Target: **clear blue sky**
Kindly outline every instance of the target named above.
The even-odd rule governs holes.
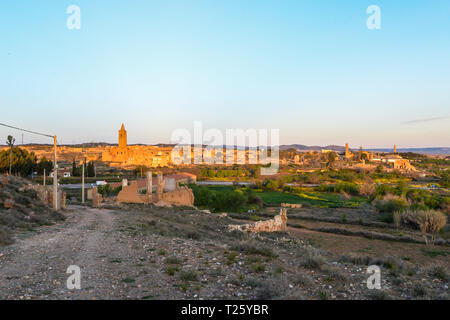
[[[66,0],[15,0],[0,2],[0,91],[1,121],[28,128],[58,134],[61,144],[97,141],[116,142],[121,123],[125,122],[130,143],[150,143],[169,142],[172,130],[179,128],[191,129],[195,120],[202,120],[205,128],[279,128],[281,144],[296,143],[311,145],[344,144],[347,140],[352,147],[390,147],[395,143],[400,147],[450,146],[450,0],[399,1],[271,0],[146,1]],[[68,30],[66,9],[71,3],[81,7],[81,30]],[[368,30],[366,8],[373,3],[381,8],[381,30]],[[25,134],[25,142],[47,141]],[[0,127],[0,138],[9,133],[20,134]]]

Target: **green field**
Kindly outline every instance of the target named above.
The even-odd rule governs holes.
[[[366,199],[362,197],[353,197],[346,199],[342,196],[338,194],[329,193],[309,192],[304,192],[297,194],[288,193],[273,191],[265,191],[261,192],[257,192],[257,195],[261,197],[265,205],[279,205],[282,203],[293,203],[308,204],[315,207],[358,207],[361,203],[366,201]]]
[[[315,207],[330,207],[334,208],[341,207],[356,207],[367,200],[365,197],[353,196],[348,199],[344,198],[342,195],[334,193],[318,192],[308,190],[295,193],[291,193],[275,191],[270,191],[256,190],[256,195],[262,199],[264,204],[270,206],[278,206],[282,203],[308,204]],[[206,188],[212,191],[217,192],[234,191],[236,188],[232,186],[202,186],[202,188]]]

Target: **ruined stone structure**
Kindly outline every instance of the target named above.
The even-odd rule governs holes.
[[[148,196],[146,195],[139,194],[138,187],[138,185],[136,181],[132,181],[130,185],[124,186],[117,196],[116,201],[120,203],[149,203]]]
[[[98,193],[98,191],[97,187],[93,187],[92,190],[92,204],[94,208],[98,208],[101,207],[102,199],[102,195]]]
[[[51,207],[53,207],[53,203],[54,199],[53,194],[53,188],[52,186],[32,185],[32,189],[36,191],[38,198],[44,203]],[[66,193],[64,192],[60,189],[58,189],[58,194],[57,196],[59,201],[58,206],[59,209],[66,209]]]
[[[259,221],[253,224],[235,225],[228,225],[229,231],[237,230],[245,232],[249,231],[250,232],[266,232],[287,231],[287,208],[280,208],[280,214],[274,217],[274,219],[262,221]]]
[[[162,173],[158,174],[156,182],[156,192],[153,194],[153,180],[150,171],[147,175],[146,184],[146,194],[140,194],[139,189],[138,181],[132,181],[130,185],[123,186],[121,191],[118,195],[116,201],[120,203],[145,203],[143,204],[153,203],[157,205],[173,205],[194,206],[194,196],[192,190],[189,188],[178,184],[175,178],[164,179]],[[165,188],[167,184],[170,188]]]
[[[374,162],[380,162],[385,163],[389,165],[394,169],[397,169],[407,171],[416,171],[415,167],[411,164],[409,160],[407,159],[402,158],[399,154],[392,153],[379,157],[373,159]]]
[[[415,168],[410,164],[409,160],[405,159],[395,159],[393,163],[393,167],[394,169],[405,170],[415,170]]]
[[[165,192],[158,196],[159,202],[155,203],[158,204],[167,204],[172,205],[189,206],[193,206],[194,204],[194,195],[191,189],[187,187],[181,187],[178,189],[173,191]]]

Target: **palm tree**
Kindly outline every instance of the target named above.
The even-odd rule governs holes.
[[[11,175],[12,165],[12,152],[15,141],[15,138],[12,137],[14,136],[8,135],[6,143],[10,148],[10,162],[9,171],[9,175]]]

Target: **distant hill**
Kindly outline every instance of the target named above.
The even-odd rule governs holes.
[[[280,145],[280,150],[296,149],[297,151],[304,152],[311,151],[332,150],[340,153],[345,152],[345,146],[332,145],[322,146],[310,146],[299,144],[291,144],[289,145]],[[410,152],[414,153],[436,155],[450,155],[450,147],[432,147],[430,148],[397,148],[397,152],[402,153]],[[102,142],[96,143],[92,143],[75,144],[71,144],[63,145],[61,146],[76,147],[82,147],[87,148],[94,147],[117,146],[117,144]],[[394,150],[391,148],[375,148],[374,152],[388,153]],[[155,144],[150,146],[163,147],[174,147],[174,144],[167,144],[161,143],[159,144]],[[22,146],[48,146],[52,147],[52,144],[25,144]],[[145,144],[129,144],[130,146],[135,145],[147,145]],[[6,145],[0,145],[0,149],[6,147]],[[352,148],[351,151],[358,151],[359,149]],[[237,147],[237,149],[246,149],[241,147]],[[365,151],[370,151],[370,149],[362,149]],[[16,145],[20,147],[22,145]]]
[[[328,145],[323,147],[319,146],[309,146],[297,144],[292,144],[290,145],[281,145],[279,150],[285,150],[293,148],[300,152],[304,151],[308,151],[313,150],[311,151],[332,150],[338,152],[345,152],[345,146]],[[444,155],[450,155],[450,147],[433,147],[431,148],[397,148],[397,152],[402,153],[410,152],[423,154]],[[391,152],[394,150],[391,148],[375,148],[373,152],[377,152],[386,153]],[[364,149],[364,151],[370,151],[370,149]],[[350,149],[356,151],[359,149]]]

